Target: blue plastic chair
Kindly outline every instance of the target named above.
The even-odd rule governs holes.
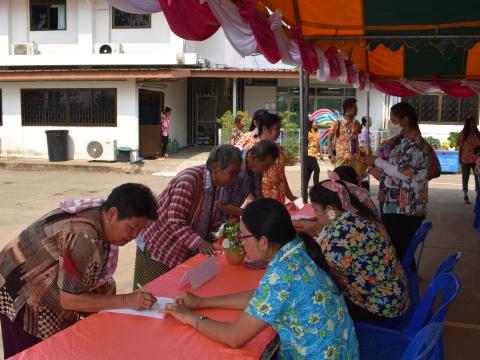
[[[453,271],[454,269],[461,257],[461,252],[457,252],[457,253],[452,254],[445,259],[439,267],[436,272],[435,277],[442,273],[454,272]]]
[[[409,283],[409,287],[410,303],[413,308],[416,308],[420,298],[418,273],[420,266],[421,257],[423,250],[426,237],[432,228],[432,224],[430,221],[426,221],[421,225],[412,238],[404,257],[402,260],[402,266],[406,273]],[[413,269],[412,264],[417,264]]]
[[[446,315],[448,306],[459,294],[461,287],[458,277],[452,273],[441,273],[435,278],[427,289],[419,304],[405,329],[393,329],[382,326],[382,322],[376,323],[357,322],[355,325],[357,336],[360,346],[360,358],[363,360],[376,359],[401,359],[403,353],[410,343],[412,338],[425,326],[433,322],[443,323]],[[443,358],[443,348],[440,341],[440,346],[435,350],[439,360]],[[438,298],[440,300],[437,308],[435,306]]]
[[[435,351],[439,345],[442,338],[442,333],[443,327],[441,323],[434,322],[429,324],[420,330],[411,341],[407,348],[403,354],[401,360],[434,360],[438,359],[438,355]]]

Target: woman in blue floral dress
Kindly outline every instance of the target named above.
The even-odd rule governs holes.
[[[167,305],[166,312],[172,315],[182,322],[190,325],[206,336],[232,347],[241,347],[270,325],[276,330],[281,342],[280,359],[358,359],[358,345],[352,320],[339,290],[330,276],[322,268],[327,269],[318,244],[308,236],[297,237],[288,211],[278,201],[271,199],[260,199],[251,203],[245,208],[240,226],[241,240],[250,259],[257,261],[269,261],[269,266],[257,289],[234,294],[205,298],[186,293],[177,297],[176,303]],[[234,323],[227,323],[205,318],[192,310],[209,307],[243,309],[243,313]]]
[[[317,240],[332,274],[343,293],[351,315],[354,320],[376,320],[398,317],[406,311],[409,305],[408,284],[406,276],[400,262],[397,258],[394,247],[384,227],[373,212],[366,206],[365,197],[360,195],[366,190],[359,188],[352,184],[340,181],[338,175],[330,172],[329,179],[313,187],[310,193],[311,200],[319,222],[323,223],[324,227]]]

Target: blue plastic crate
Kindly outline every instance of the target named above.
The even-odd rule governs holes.
[[[444,173],[458,173],[459,169],[459,165],[458,152],[456,151],[451,151],[435,150],[436,154],[439,160],[441,167],[441,172]]]

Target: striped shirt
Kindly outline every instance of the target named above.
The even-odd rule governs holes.
[[[205,223],[213,224],[218,205],[218,194],[212,182],[207,168],[203,165],[189,168],[179,173],[175,178],[171,180],[167,187],[156,199],[158,206],[158,219],[148,224],[140,234],[146,248],[150,253],[153,259],[171,268],[175,267],[189,258],[199,247],[208,236],[210,230]],[[208,212],[206,223],[203,215]]]

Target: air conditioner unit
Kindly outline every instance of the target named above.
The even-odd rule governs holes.
[[[117,161],[117,140],[111,141],[93,141],[89,142],[86,149],[88,154],[89,160],[96,161]]]
[[[97,44],[96,47],[96,53],[99,54],[120,54],[124,52],[123,49],[123,45],[120,43],[108,43],[104,44]]]
[[[12,46],[12,51],[14,55],[34,55],[39,54],[38,48],[36,43],[14,43]]]

